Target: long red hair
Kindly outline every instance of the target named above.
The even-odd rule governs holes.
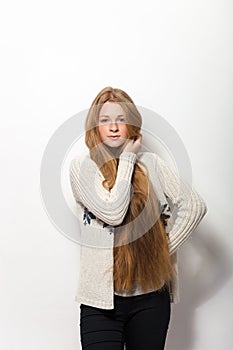
[[[122,223],[115,227],[114,240],[114,264],[113,268],[114,288],[115,292],[132,292],[137,285],[145,292],[151,289],[159,290],[163,287],[164,283],[169,283],[175,273],[168,250],[168,238],[159,210],[159,202],[147,174],[147,167],[142,161],[136,160],[132,177],[133,194],[126,214]],[[114,158],[110,149],[101,141],[98,129],[98,124],[99,112],[102,106],[106,102],[116,102],[120,104],[126,113],[128,137],[140,135],[142,120],[141,116],[133,101],[126,92],[120,89],[110,87],[106,87],[100,91],[92,103],[87,115],[85,126],[85,143],[89,149],[92,160],[96,162],[104,177],[103,186],[109,190],[113,187],[116,179],[119,160],[119,156],[124,147],[124,144],[119,150],[119,155]]]

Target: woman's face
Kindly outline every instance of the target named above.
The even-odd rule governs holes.
[[[99,122],[98,127],[100,135],[101,141],[111,147],[117,147],[122,145],[126,141],[127,137],[126,117],[126,113],[118,103],[114,102],[110,102],[106,101],[103,105],[100,111],[99,116]]]

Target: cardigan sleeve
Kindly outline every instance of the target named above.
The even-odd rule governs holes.
[[[99,170],[97,165],[91,158],[86,158],[82,161],[79,157],[72,159],[69,170],[71,188],[75,199],[77,203],[81,203],[92,213],[98,218],[109,225],[115,226],[121,224],[127,212],[131,197],[131,180],[136,160],[136,153],[125,151],[120,154],[116,180],[113,188],[109,191],[105,189],[100,181],[98,182],[101,187],[99,191],[96,188],[96,175]]]
[[[175,174],[164,160],[157,155],[157,164],[156,168],[158,176],[164,192],[171,200],[173,204],[177,206],[177,215],[175,220],[169,232],[169,251],[171,255],[187,240],[194,229],[196,228],[207,212],[207,208],[206,204],[203,199],[197,191]]]

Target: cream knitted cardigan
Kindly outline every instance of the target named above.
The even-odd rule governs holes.
[[[114,309],[113,264],[114,226],[121,224],[127,211],[131,196],[131,183],[134,166],[137,159],[146,164],[147,168],[143,167],[150,179],[160,204],[164,209],[163,213],[170,216],[166,230],[169,235],[169,251],[177,274],[169,285],[170,301],[177,304],[180,300],[179,295],[179,282],[177,252],[178,248],[185,242],[207,212],[207,207],[203,199],[195,190],[176,175],[162,158],[153,152],[142,152],[136,153],[123,151],[120,155],[116,180],[111,192],[102,187],[103,175],[89,155],[75,157],[70,164],[70,184],[76,203],[78,223],[80,231],[80,270],[78,286],[74,301],[84,304],[105,309]],[[172,215],[171,206],[177,208],[177,212],[175,222]]]

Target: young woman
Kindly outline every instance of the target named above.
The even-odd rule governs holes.
[[[85,125],[85,142],[89,150],[88,156],[73,158],[70,168],[70,178],[72,190],[77,204],[77,211],[80,222],[81,233],[80,276],[76,299],[80,304],[80,329],[82,349],[95,350],[123,350],[125,345],[127,350],[159,350],[164,349],[171,311],[170,302],[179,302],[177,258],[177,250],[190,235],[207,212],[206,204],[199,194],[180,179],[158,155],[152,152],[140,152],[142,138],[141,131],[142,118],[132,99],[121,89],[106,87],[98,93],[88,112]],[[169,201],[178,208],[175,222],[173,222]]]

